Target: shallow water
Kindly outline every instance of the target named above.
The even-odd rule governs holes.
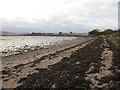
[[[2,56],[8,56],[14,54],[20,53],[23,52],[27,52],[29,50],[33,50],[42,48],[46,48],[51,45],[60,45],[64,43],[70,42],[70,41],[75,39],[78,37],[59,37],[43,36],[0,36],[0,44],[1,42],[0,47],[0,52],[2,52]]]

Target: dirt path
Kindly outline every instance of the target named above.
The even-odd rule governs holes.
[[[11,67],[6,67],[4,71],[5,72],[7,72],[7,74],[3,74],[3,88],[14,88],[18,86],[19,85],[21,84],[17,82],[22,78],[26,78],[28,75],[38,72],[37,69],[42,68],[46,68],[50,65],[52,65],[61,61],[63,59],[61,58],[68,57],[72,54],[72,53],[81,48],[82,48],[91,42],[93,41],[86,41],[88,42],[84,42],[83,44],[78,44],[73,46],[66,49],[61,50],[54,53],[49,54],[41,57],[41,58],[38,56],[37,56],[33,59],[36,59],[32,61],[24,64],[20,64],[12,67],[10,68]]]

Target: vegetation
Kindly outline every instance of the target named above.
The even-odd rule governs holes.
[[[90,30],[89,35],[96,36],[101,35],[105,35],[116,34],[120,33],[120,30],[117,30],[107,29],[103,31],[97,30],[99,29],[95,29],[91,31]]]
[[[120,49],[120,33],[114,33],[116,34],[109,35],[108,38],[114,45]]]
[[[68,33],[59,32],[58,34],[52,33],[36,33],[32,32],[31,34],[25,34],[28,36],[75,36],[75,37],[88,36],[83,34],[77,33],[70,32]]]
[[[91,36],[95,36],[104,35],[117,47],[120,48],[120,29],[118,30],[107,29],[103,31],[97,30],[99,29],[95,29],[89,32],[90,37]]]

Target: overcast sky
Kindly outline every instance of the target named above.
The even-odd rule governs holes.
[[[97,28],[101,30],[109,28],[117,29],[118,27],[118,1],[120,0],[1,0],[0,3],[0,11],[2,11],[0,15],[0,21],[2,24],[2,29],[3,31],[16,32],[72,32],[70,31],[75,32],[82,33],[87,32],[93,29]]]

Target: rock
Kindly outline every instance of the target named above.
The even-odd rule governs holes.
[[[77,65],[81,63],[79,62],[74,63]]]
[[[24,50],[24,52],[27,52],[27,50]]]
[[[51,88],[56,88],[55,84],[53,84]]]
[[[88,73],[92,72],[94,70],[94,66],[91,66],[88,71]]]
[[[75,78],[78,79],[80,77],[76,76]]]

